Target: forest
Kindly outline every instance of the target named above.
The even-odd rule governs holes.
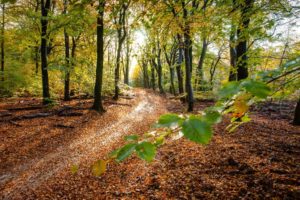
[[[300,193],[300,0],[1,0],[0,5],[0,167],[0,199],[299,199]]]

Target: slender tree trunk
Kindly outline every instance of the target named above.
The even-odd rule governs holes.
[[[174,48],[173,50],[172,48],[171,53],[169,58],[166,48],[164,48],[165,57],[168,65],[169,66],[170,78],[171,85],[170,86],[170,93],[174,95],[176,95],[176,92],[174,82],[174,67],[176,55],[176,52]]]
[[[254,1],[255,0],[245,0],[245,2],[244,3],[240,5],[241,11],[241,17],[239,26],[237,30],[237,37],[238,43],[236,47],[237,65],[237,79],[239,80],[244,79],[248,77],[248,69],[247,42],[248,36],[247,32],[249,27],[250,19],[250,11],[252,8]]]
[[[296,125],[300,125],[300,97],[299,99],[296,106],[294,116],[293,124]]]
[[[151,66],[151,85],[153,90],[155,91],[156,86],[155,83],[155,71],[154,66]]]
[[[221,55],[218,55],[218,56],[217,60],[212,62],[210,70],[210,84],[212,91],[213,89],[213,81],[216,69],[217,66],[221,59]]]
[[[171,65],[170,70],[170,78],[171,84],[170,89],[171,87],[171,93],[174,95],[176,95],[176,93],[174,81],[174,69]]]
[[[65,65],[66,63],[65,70],[65,77],[64,94],[64,99],[65,101],[69,101],[70,99],[70,55],[69,50],[70,52],[69,36],[67,32],[66,27],[64,27],[64,31],[65,49]],[[63,14],[66,15],[67,13],[67,8],[68,0],[64,0],[64,9]]]
[[[1,69],[2,75],[1,80],[4,81],[4,73],[5,63],[5,59],[4,44],[5,40],[4,36],[5,32],[5,5],[6,4],[2,3],[2,19],[1,36]]]
[[[189,49],[189,45],[191,45],[191,40],[189,34],[189,29],[190,28],[186,27],[185,34],[184,33],[185,46],[184,50],[185,60],[186,82],[185,80],[187,96],[188,108],[188,112],[194,111],[193,110],[194,99],[193,96],[193,91],[191,81],[191,71],[192,63],[189,61],[191,60],[190,57],[191,57]]]
[[[129,85],[129,73],[130,57],[130,39],[129,35],[130,36],[128,32],[126,39],[126,55],[125,66],[124,81],[125,84]]]
[[[40,42],[36,41],[36,46],[34,47],[34,51],[35,57],[34,55],[35,67],[35,73],[37,76],[39,69],[39,43]],[[36,0],[36,5],[35,10],[36,14],[39,10],[40,4],[39,0]]]
[[[126,11],[128,7],[123,1],[121,10],[119,12],[118,23],[117,25],[119,26],[117,30],[118,41],[117,52],[116,64],[115,71],[115,93],[113,99],[117,100],[118,99],[120,90],[119,86],[120,72],[120,62],[122,46],[127,34],[125,24],[126,15]]]
[[[148,72],[147,63],[148,62],[142,62],[143,74],[143,82],[144,88],[149,88]]]
[[[178,57],[177,61],[176,70],[178,80],[178,84],[179,94],[183,94],[184,93],[183,78],[183,73],[181,67],[181,66],[183,62],[183,46],[181,36],[178,34],[177,33],[178,47],[179,45],[178,50]]]
[[[187,97],[188,107],[188,112],[189,112],[193,111],[194,99],[193,94],[193,90],[191,82],[192,75],[191,77],[192,61],[192,54],[191,49],[192,43],[190,33],[190,27],[188,22],[187,21],[188,13],[185,6],[185,3],[182,3],[183,13],[183,19],[185,20],[184,31],[184,50],[185,62],[186,82],[185,80],[186,86]]]
[[[104,14],[105,0],[99,0],[98,14],[97,21],[97,60],[96,73],[96,77],[94,93],[94,103],[92,109],[93,109],[99,112],[103,112],[105,111],[102,104],[102,88],[103,70],[104,50],[104,23],[104,18],[103,20]]]
[[[203,86],[204,81],[203,80],[203,66],[207,50],[208,44],[207,39],[205,38],[203,38],[202,43],[202,49],[200,57],[198,63],[196,76],[195,81],[195,90],[198,90],[198,86],[200,83],[200,87],[202,91],[204,87]]]
[[[161,56],[161,50],[159,47],[158,51],[157,60],[157,68],[158,80],[158,84],[159,90],[161,94],[164,94],[164,90],[162,84],[162,71]]]
[[[230,36],[229,40],[230,54],[230,68],[229,81],[236,81],[237,79],[237,75],[236,62],[237,58],[235,44],[235,37],[236,29],[234,25],[232,23],[231,28]]]
[[[43,103],[48,105],[50,96],[49,87],[48,72],[47,65],[47,51],[48,53],[47,46],[48,38],[47,34],[48,22],[47,16],[48,18],[48,13],[50,10],[51,4],[51,0],[41,0],[41,12],[42,16],[41,21],[41,66],[42,78],[43,98]]]
[[[118,99],[119,93],[119,89],[120,91],[119,87],[120,71],[120,61],[121,49],[122,45],[120,40],[119,39],[118,46],[116,61],[116,65],[114,74],[115,76],[115,93],[113,98],[116,100]]]

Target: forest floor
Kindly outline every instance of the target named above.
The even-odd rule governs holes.
[[[101,115],[88,109],[93,104],[91,99],[75,99],[69,102],[62,102],[52,108],[46,108],[39,105],[40,99],[28,98],[0,99],[0,199],[240,199],[297,199],[300,195],[300,128],[290,125],[293,103],[277,104],[263,104],[255,108],[252,115],[252,121],[239,127],[234,133],[229,133],[224,130],[228,123],[227,119],[215,127],[215,134],[211,144],[204,146],[198,145],[185,139],[169,140],[159,149],[155,160],[151,163],[147,163],[133,156],[121,163],[110,163],[106,173],[100,177],[95,177],[91,171],[92,164],[99,159],[103,159],[109,152],[124,144],[123,136],[133,134],[141,134],[148,131],[161,114],[168,112],[182,113],[186,108],[178,101],[165,98],[153,92],[139,89],[135,89],[127,94],[117,102],[105,98],[104,104],[107,111]],[[196,112],[202,110],[214,102],[201,101],[196,103]],[[72,174],[70,170],[72,165],[79,166],[78,173]],[[284,112],[278,112],[279,107]]]

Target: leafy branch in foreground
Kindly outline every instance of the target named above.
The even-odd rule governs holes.
[[[231,116],[231,122],[226,129],[230,132],[234,131],[238,126],[251,120],[248,114],[250,106],[256,102],[267,98],[271,93],[271,89],[267,84],[282,77],[282,74],[287,74],[291,71],[299,73],[300,57],[297,58],[288,62],[279,68],[264,73],[260,73],[256,78],[261,80],[246,79],[239,81],[234,81],[226,83],[219,92],[219,99],[215,105],[207,108],[199,114],[167,114],[161,115],[154,127],[153,131],[147,133],[140,137],[136,135],[130,135],[125,137],[125,139],[128,143],[124,146],[110,153],[107,160],[98,160],[93,166],[94,175],[99,176],[105,172],[107,163],[112,160],[115,160],[120,163],[134,153],[140,158],[148,162],[152,161],[155,157],[157,148],[163,144],[166,138],[178,139],[183,137],[199,144],[205,145],[209,143],[213,135],[213,131],[212,130],[214,125],[221,122],[224,115]]]

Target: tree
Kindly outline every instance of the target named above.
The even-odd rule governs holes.
[[[189,12],[187,9],[187,5],[185,1],[182,1],[183,18],[184,22],[183,28],[184,36],[184,47],[185,65],[185,69],[186,75],[185,73],[186,82],[185,80],[187,96],[188,110],[189,112],[193,111],[194,101],[192,83],[191,85],[192,71],[192,42],[190,28],[190,24],[188,20],[189,15],[193,15],[194,10],[195,8],[196,10],[197,6],[196,0],[192,2],[192,11]]]
[[[99,112],[103,112],[105,111],[102,104],[102,89],[103,71],[104,51],[104,39],[103,35],[104,33],[104,18],[105,0],[99,0],[98,12],[97,21],[97,54],[96,73],[96,78],[94,90],[94,103],[92,109],[93,109]]]
[[[241,80],[247,78],[248,76],[248,60],[247,51],[248,49],[247,44],[248,36],[249,38],[248,30],[250,22],[250,16],[252,11],[253,3],[254,5],[254,0],[246,0],[243,2],[238,3],[238,7],[239,7],[241,13],[240,16],[240,20],[239,25],[237,29],[237,44],[236,48],[237,66],[236,65],[237,71],[237,80]]]
[[[119,95],[120,89],[119,89],[120,69],[120,62],[122,46],[127,34],[126,27],[126,13],[130,3],[130,1],[123,0],[121,1],[120,1],[118,6],[117,7],[118,11],[117,12],[117,17],[116,15],[114,19],[117,27],[117,37],[118,41],[117,52],[116,62],[115,73],[115,93],[113,98],[116,100],[117,100]]]
[[[130,63],[131,47],[131,43],[130,38],[131,40],[130,34],[130,30],[127,30],[128,34],[127,32],[126,43],[126,49],[125,62],[124,79],[124,83],[128,85],[129,85],[129,67]],[[128,18],[127,20],[127,27],[128,25]]]
[[[48,41],[48,36],[47,32],[48,26],[48,15],[50,11],[51,5],[51,0],[41,0],[41,15],[42,13],[41,22],[41,66],[42,78],[43,98],[43,103],[48,105],[50,96],[49,86],[48,73],[48,68],[47,58],[48,52],[49,52],[47,47]]]
[[[170,51],[170,55],[169,56],[166,48],[166,46],[164,46],[164,52],[167,64],[168,64],[170,73],[170,84],[171,82],[170,88],[170,92],[174,95],[176,95],[176,93],[174,81],[174,77],[175,73],[174,72],[175,60],[176,52],[175,43],[173,43]]]
[[[4,44],[5,40],[4,36],[5,32],[5,4],[2,0],[1,9],[2,7],[2,21],[1,25],[2,23],[1,30],[1,69],[2,75],[1,80],[4,81],[4,66],[5,68],[4,64],[5,62],[4,58],[5,60]]]
[[[161,54],[161,49],[159,41],[155,42],[154,43],[155,48],[154,46],[152,53],[153,55],[152,60],[152,64],[157,73],[158,79],[158,85],[160,93],[163,94],[165,93],[162,84],[162,71]]]
[[[64,27],[64,31],[65,49],[65,69],[65,77],[64,94],[64,99],[65,101],[69,101],[70,99],[70,42],[68,33],[66,27]],[[67,13],[68,0],[64,0],[64,4],[63,13],[65,16]]]

